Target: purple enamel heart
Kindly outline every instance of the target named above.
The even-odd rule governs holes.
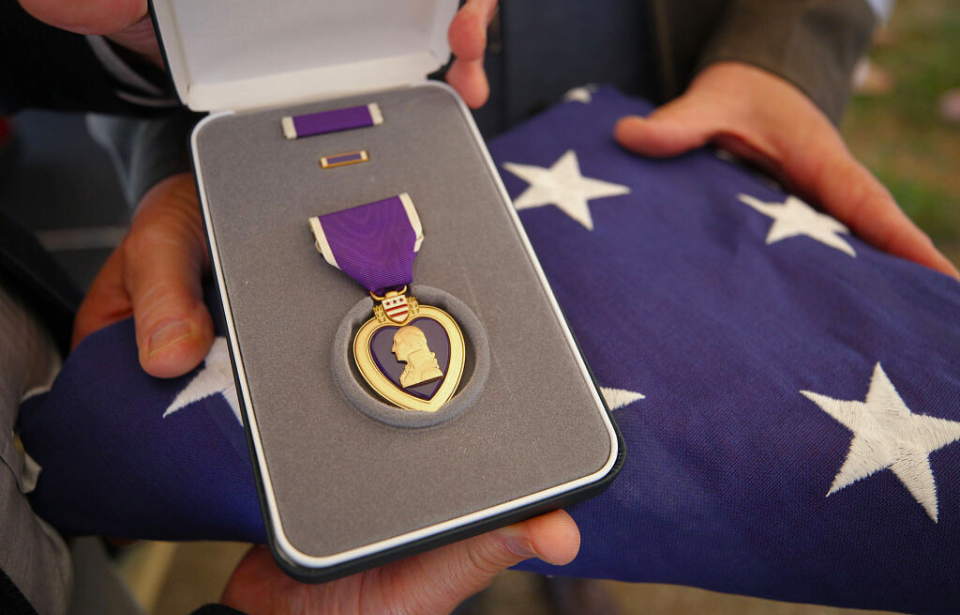
[[[420,317],[403,326],[388,326],[378,329],[371,338],[370,343],[371,354],[378,369],[398,388],[421,399],[429,401],[436,394],[446,377],[450,364],[450,339],[442,325],[433,319]]]

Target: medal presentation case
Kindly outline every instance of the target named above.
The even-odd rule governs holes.
[[[152,7],[169,68],[181,99],[193,109],[213,112],[194,131],[191,147],[214,270],[223,303],[242,412],[271,550],[290,576],[306,581],[325,581],[555,509],[603,491],[618,471],[624,453],[620,437],[550,290],[468,110],[451,88],[424,79],[449,59],[445,33],[458,5],[454,0],[363,1],[266,3],[253,0],[155,0]],[[429,411],[402,409],[371,388],[351,350],[358,334],[374,313],[372,295],[322,256],[314,218],[400,196],[413,204],[422,233],[413,270],[409,309],[424,305],[457,321],[463,338],[462,374],[449,401]],[[363,106],[376,110],[380,123],[300,137],[286,118]],[[451,360],[430,338],[436,361],[419,365],[418,383]],[[416,339],[396,337],[392,352],[412,364]],[[363,254],[370,239],[356,240],[352,248]],[[395,296],[379,306],[396,315]]]

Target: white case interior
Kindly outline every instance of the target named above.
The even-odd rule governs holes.
[[[450,55],[446,32],[459,4],[454,0],[410,0],[386,2],[379,0],[285,0],[266,2],[259,0],[154,0],[153,7],[169,70],[181,100],[194,111],[240,110],[283,105],[400,86],[421,81],[445,63]]]

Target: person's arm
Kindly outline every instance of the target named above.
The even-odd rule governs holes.
[[[697,73],[713,63],[735,61],[761,68],[791,83],[807,95],[835,124],[839,122],[845,104],[850,94],[851,75],[856,63],[868,47],[876,21],[874,12],[865,0],[732,0],[702,52],[695,68]]]
[[[660,84],[664,100],[670,100],[681,95],[697,74],[714,62],[735,61],[765,69],[791,83],[804,92],[836,123],[850,92],[849,77],[857,60],[868,46],[873,29],[878,19],[887,16],[876,0],[700,0],[692,13],[689,3],[678,3],[667,0],[650,0],[651,14],[656,32],[657,52],[660,57]]]

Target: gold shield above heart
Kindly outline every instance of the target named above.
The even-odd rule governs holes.
[[[381,303],[374,308],[374,316],[360,328],[354,340],[353,349],[356,364],[361,375],[370,387],[388,402],[407,410],[427,412],[436,412],[453,396],[459,384],[464,369],[465,343],[459,327],[451,316],[439,308],[419,304],[416,298],[392,290],[381,298]]]

